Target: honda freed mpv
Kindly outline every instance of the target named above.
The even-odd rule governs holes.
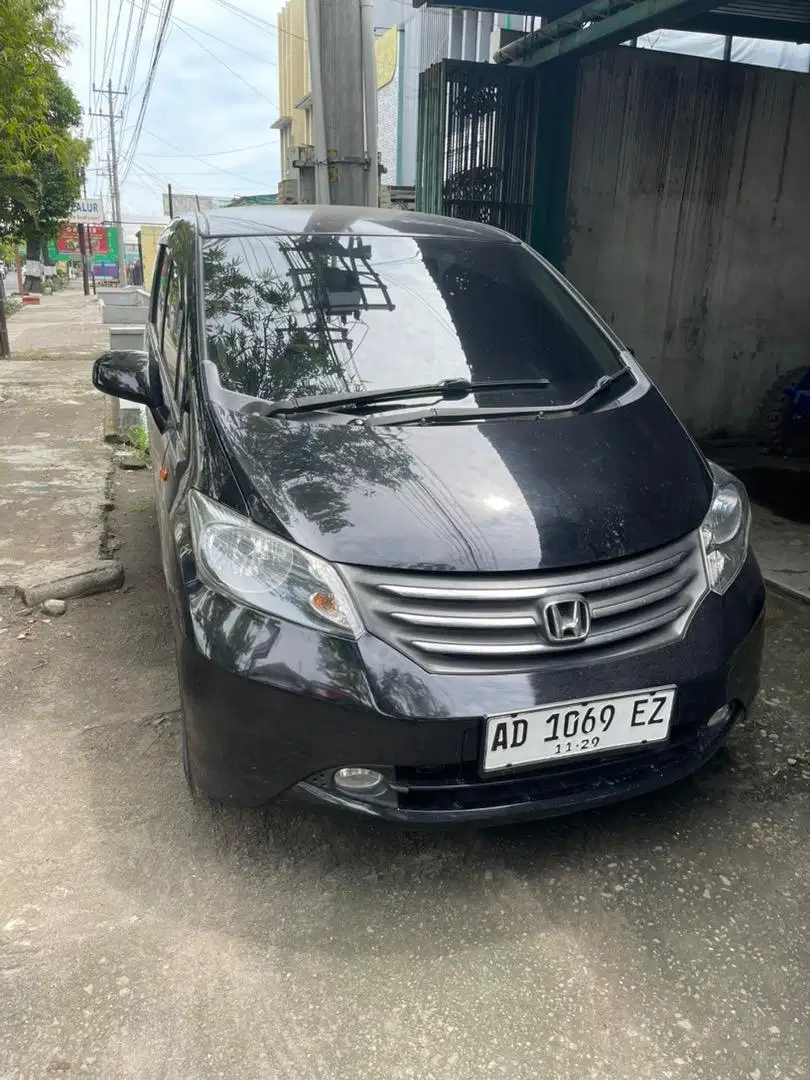
[[[147,405],[164,567],[176,633],[183,708],[182,756],[192,790],[245,805],[261,804],[291,790],[328,805],[402,823],[493,823],[567,812],[648,791],[691,773],[719,747],[756,696],[762,649],[764,587],[749,541],[749,506],[742,484],[703,456],[633,356],[558,272],[518,239],[484,225],[416,213],[304,206],[224,209],[175,221],[161,238],[144,352],[107,353],[94,366],[96,388]]]

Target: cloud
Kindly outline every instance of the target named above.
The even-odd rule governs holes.
[[[125,154],[122,175],[122,217],[134,219],[162,214],[161,195],[170,181],[175,191],[224,196],[276,191],[280,170],[278,133],[270,128],[278,113],[277,33],[274,28],[282,0],[175,0],[170,28],[156,72],[140,137],[133,155],[130,150],[158,23],[160,0],[142,0],[149,5],[137,66],[127,96],[114,97],[114,109],[125,114],[117,123],[116,136]],[[75,42],[65,73],[86,112],[107,111],[107,98],[92,90],[112,77],[114,89],[124,89],[119,84],[128,67],[141,0],[64,0],[64,17]],[[109,136],[107,120],[87,115],[84,127],[94,141],[92,170],[88,175],[88,194],[103,193],[109,206],[109,183],[106,172]],[[264,23],[258,26],[234,13],[233,6]],[[131,9],[133,14],[126,57],[123,50]],[[91,27],[91,8],[96,12],[95,25]]]

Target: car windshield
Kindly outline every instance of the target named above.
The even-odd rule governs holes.
[[[314,395],[357,393],[461,379],[475,382],[548,379],[550,384],[476,395],[479,405],[567,403],[588,390],[601,377],[621,369],[619,347],[537,257],[518,243],[399,235],[304,235],[226,238],[209,241],[203,251],[207,359],[216,367],[212,389],[271,402]]]

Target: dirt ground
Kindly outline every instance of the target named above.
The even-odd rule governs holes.
[[[672,790],[617,807],[523,828],[478,832],[410,833],[284,805],[248,814],[197,807],[186,793],[179,759],[173,654],[160,568],[149,473],[117,473],[111,526],[128,574],[124,591],[71,602],[62,618],[26,615],[12,595],[0,596],[0,798],[0,1079],[84,1076],[125,1080],[208,1080],[212,1078],[455,1078],[761,1080],[810,1075],[810,963],[808,930],[810,767],[808,748],[810,609],[772,599],[764,690],[758,709],[709,767]]]

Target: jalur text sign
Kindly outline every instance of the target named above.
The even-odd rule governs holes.
[[[76,202],[73,206],[70,214],[68,220],[72,224],[79,224],[98,223],[103,221],[103,211],[101,199],[84,199]]]

